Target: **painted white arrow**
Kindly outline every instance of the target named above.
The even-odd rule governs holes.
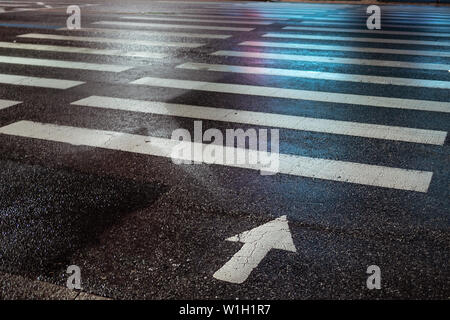
[[[291,235],[286,215],[276,219],[258,227],[227,239],[227,241],[240,242],[245,244],[226,264],[213,275],[215,279],[238,284],[243,283],[248,277],[254,268],[256,268],[271,249],[279,249],[293,252],[297,252]]]

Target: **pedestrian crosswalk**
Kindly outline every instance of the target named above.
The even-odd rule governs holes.
[[[244,41],[238,45],[244,46],[263,47],[283,48],[292,49],[307,49],[311,50],[334,51],[348,51],[352,52],[373,53],[387,54],[406,55],[424,56],[443,57],[450,57],[450,53],[447,51],[416,50],[390,49],[379,48],[373,47],[358,47],[338,45],[327,45],[313,44],[293,43],[287,42],[287,43],[264,41]]]
[[[72,36],[58,35],[48,34],[31,33],[27,34],[19,35],[18,37],[26,38],[41,39],[59,40],[68,41],[91,42],[102,43],[113,43],[125,45],[131,45],[154,46],[177,47],[194,48],[199,47],[203,45],[202,43],[190,43],[180,42],[158,41],[136,40],[125,39],[109,38],[98,37]]]
[[[154,101],[146,101],[108,97],[94,96],[89,97],[78,101],[72,102],[72,105],[84,106],[94,108],[100,108],[145,113],[157,114],[205,120],[210,120],[253,125],[317,132],[381,139],[440,145],[444,144],[446,137],[446,132],[441,131],[399,127],[323,119],[310,118],[272,113],[254,112],[250,111],[177,104]]]
[[[0,56],[0,63],[5,64],[12,64],[33,66],[37,66],[58,68],[62,68],[84,70],[102,71],[109,72],[120,72],[128,70],[132,68],[132,67],[118,65],[104,64],[91,63],[71,61],[60,60],[46,59],[26,58],[10,56]]]
[[[185,63],[176,67],[179,68],[197,70],[204,70],[222,72],[228,72],[248,74],[255,74],[292,77],[311,79],[341,81],[378,84],[391,85],[435,88],[446,89],[450,89],[450,83],[447,81],[442,81],[419,79],[413,79],[390,77],[370,76],[354,74],[347,74],[332,72],[305,71],[288,69],[272,68],[251,67],[217,64],[195,63]]]
[[[280,163],[276,173],[305,177],[362,184],[383,187],[422,192],[427,192],[432,176],[432,172],[402,169],[347,162],[297,156],[285,154],[279,154]],[[13,124],[0,128],[0,133],[31,138],[109,149],[170,158],[174,158],[174,149],[181,143],[175,140],[116,132],[39,123],[28,121],[20,121]],[[240,163],[224,163],[224,159],[216,155],[209,163],[239,167],[248,169],[259,170],[263,169],[262,164]],[[204,162],[202,154],[206,144],[201,144],[201,152],[188,157],[182,157],[176,158],[182,160]],[[187,144],[187,148],[197,150],[193,148],[194,142],[182,142],[182,144]],[[259,151],[246,149],[246,153],[259,153]]]
[[[445,71],[450,70],[450,64],[430,63],[411,62],[387,60],[353,58],[345,58],[325,56],[302,55],[298,54],[285,54],[247,51],[241,51],[222,50],[212,53],[212,55],[262,59],[283,60],[309,62],[347,64],[384,67],[429,70],[438,70]]]
[[[239,24],[262,25],[269,25],[274,22],[262,21],[256,21],[254,20],[250,21],[241,20],[219,19],[210,19],[190,18],[168,17],[157,17],[153,16],[149,17],[129,16],[125,16],[120,19],[137,20],[142,20],[165,21],[172,21],[187,22],[210,23],[214,23],[235,24]]]
[[[430,46],[450,46],[450,41],[422,41],[412,40],[394,39],[378,38],[356,37],[329,36],[319,35],[303,35],[288,33],[268,33],[263,35],[263,37],[274,38],[300,39],[314,40],[327,41],[345,41],[354,42],[377,43],[407,44],[419,45]]]
[[[378,30],[374,30],[351,28],[340,28],[318,27],[294,26],[288,26],[281,29],[288,30],[308,32],[312,32],[316,31],[330,33],[342,33],[340,32],[349,33],[353,33],[376,34],[386,35],[413,36],[438,37],[445,37],[450,38],[450,33],[438,33],[422,32],[400,31]],[[377,40],[376,38],[372,40]]]
[[[5,84],[21,86],[26,86],[47,88],[58,89],[66,89],[74,87],[82,84],[85,82],[68,80],[46,78],[36,77],[22,76],[6,74],[0,74],[0,83]]]
[[[168,36],[179,37],[194,38],[217,39],[227,39],[233,36],[232,35],[224,34],[197,33],[189,32],[180,32],[160,31],[162,32],[154,31],[149,31],[133,30],[133,35],[154,36],[166,37]],[[123,29],[99,28],[84,28],[75,31],[78,33],[80,32],[85,33],[95,33],[93,32],[102,33],[107,33],[116,35],[122,33],[126,33],[127,31]],[[59,30],[67,31],[67,28],[60,28]]]
[[[200,81],[171,79],[151,77],[144,77],[131,82],[131,84],[160,87],[175,88],[189,90],[196,90],[210,92],[218,92],[234,94],[248,95],[289,99],[304,100],[345,104],[351,104],[370,107],[377,107],[392,108],[410,110],[416,110],[450,113],[450,102],[443,102],[420,100],[393,98],[388,97],[370,96],[317,91],[311,91],[295,89],[289,89],[274,87],[259,86]]]
[[[161,59],[166,57],[167,55],[163,53],[154,52],[138,51],[132,51],[117,49],[95,49],[87,47],[63,46],[51,45],[47,45],[24,43],[0,42],[0,48],[18,49],[22,50],[45,51],[54,52],[69,53],[73,53],[95,55],[106,55],[128,57],[135,57],[148,58]]]
[[[182,119],[218,122],[233,127],[280,128],[283,143],[283,132],[298,131],[323,135],[344,137],[349,140],[371,141],[369,145],[410,144],[412,149],[420,147],[445,148],[448,127],[417,120],[423,115],[428,119],[448,116],[450,112],[450,30],[439,18],[434,21],[438,26],[423,24],[410,30],[395,30],[404,26],[397,24],[386,30],[367,30],[343,16],[323,17],[318,15],[331,13],[331,7],[315,10],[304,7],[300,10],[277,9],[261,11],[257,5],[248,5],[258,11],[257,15],[242,13],[239,5],[224,11],[217,10],[218,6],[162,15],[121,15],[94,20],[82,29],[70,31],[63,27],[43,33],[18,32],[14,42],[0,41],[0,67],[10,66],[0,73],[0,83],[11,88],[25,86],[72,91],[75,98],[68,102],[73,114],[82,114],[88,110],[109,114],[126,113],[163,116],[169,119]],[[391,165],[373,163],[367,159],[352,161],[282,151],[278,153],[280,164],[277,173],[304,179],[315,179],[416,192],[428,192],[434,174],[431,166],[406,167],[401,163]],[[149,136],[68,124],[52,123],[23,118],[0,125],[0,135],[14,136],[173,159],[174,150],[180,143],[196,150],[204,150],[208,144],[172,140],[168,137]],[[261,164],[230,164],[217,155],[208,162],[196,153],[182,160],[200,161],[204,164],[262,170]],[[114,73],[114,80],[99,74],[97,81],[115,92],[105,94],[80,73],[74,78],[73,70]],[[34,69],[13,72],[22,66],[69,70],[66,77],[56,78],[34,74]],[[197,104],[169,101],[186,93],[196,96],[213,96],[206,102],[199,98]],[[20,108],[22,103],[2,96],[0,102],[0,112],[15,107]],[[122,89],[112,88],[117,79],[121,79]],[[137,98],[129,95],[143,92],[146,98]],[[409,20],[393,13],[390,19]],[[135,51],[135,46],[146,46],[148,50]],[[73,45],[82,42],[90,45],[80,47]],[[248,149],[247,154],[262,152]],[[439,33],[420,29],[431,28]]]
[[[173,24],[157,23],[137,22],[115,21],[99,21],[92,24],[99,25],[106,25],[131,27],[150,28],[173,29],[187,29],[187,28],[195,30],[209,30],[230,31],[246,31],[246,32],[254,30],[254,28],[240,27],[226,27],[222,26],[200,25]]]
[[[345,21],[340,22],[334,21],[335,22],[323,21],[319,21],[302,21],[294,24],[296,25],[299,24],[303,26],[323,26],[325,25],[329,27],[337,28],[341,28],[347,26],[352,26],[352,28],[365,28],[366,26],[364,20],[360,23],[354,22],[343,22]],[[394,24],[386,23],[388,24],[383,24],[383,28],[398,29],[416,30],[420,30],[424,31],[426,30],[431,33],[435,32],[440,33],[440,32],[447,33],[448,27],[443,27],[431,25],[421,25],[399,24]]]
[[[21,102],[9,100],[0,99],[0,110],[5,109],[10,107],[21,103]]]

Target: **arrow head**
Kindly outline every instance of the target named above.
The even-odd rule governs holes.
[[[285,215],[263,225],[237,235],[226,239],[228,241],[246,243],[257,243],[269,249],[271,248],[289,251],[293,252],[297,252],[296,248],[293,242],[286,215]]]

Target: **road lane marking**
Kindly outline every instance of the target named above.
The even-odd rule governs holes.
[[[320,91],[313,91],[260,86],[221,83],[172,79],[149,77],[144,77],[129,83],[140,85],[183,89],[236,94],[270,97],[314,101],[367,106],[374,107],[395,108],[400,109],[450,113],[450,102],[394,98],[378,96],[371,96],[339,93]]]
[[[440,57],[450,57],[450,52],[433,51],[417,50],[410,50],[390,49],[367,47],[340,46],[336,45],[320,45],[310,44],[292,43],[276,42],[254,41],[246,41],[238,44],[244,46],[269,47],[280,48],[301,49],[333,51],[348,51],[352,52],[375,53],[391,54],[408,55],[429,56]]]
[[[196,161],[203,162],[202,152],[209,144],[198,143],[124,133],[41,123],[29,121],[20,121],[0,128],[1,134],[79,145],[169,158],[187,161]],[[421,192],[427,192],[432,178],[432,172],[389,167],[357,163],[283,154],[279,154],[279,167],[276,172],[283,174],[365,185]],[[268,170],[266,166],[259,162],[255,164],[243,164],[224,161],[223,156],[219,156],[220,153],[213,153],[210,160],[213,164],[257,170]],[[267,152],[245,149],[246,155],[254,154],[256,159],[261,159],[263,154],[267,157],[274,155]],[[184,154],[173,152],[181,146],[194,150],[194,154]],[[228,152],[236,152],[237,148],[217,146],[224,149],[222,155]]]
[[[128,16],[124,16],[119,19],[138,20],[143,20],[164,21],[168,21],[189,22],[210,23],[233,24],[239,24],[262,25],[270,25],[274,22],[256,21],[238,21],[214,19],[204,19],[186,18],[180,17],[182,18],[170,17],[169,16],[163,17],[144,17]]]
[[[298,252],[294,244],[286,216],[282,216],[265,224],[232,237],[226,239],[227,241],[240,242],[245,244],[224,266],[214,273],[213,277],[219,280],[239,284],[243,283],[269,252],[270,250],[275,249],[293,252]]]
[[[317,27],[313,27],[291,26],[281,28],[284,30],[290,30],[309,31],[332,32],[358,33],[378,34],[395,35],[406,35],[417,36],[440,37],[450,37],[450,33],[442,33],[420,32],[399,31],[379,30],[356,29],[344,28],[339,28]]]
[[[423,14],[401,13],[384,12],[383,15],[385,17],[394,18],[392,19],[398,18],[407,17],[416,19],[425,18],[435,19],[450,18],[450,16],[449,15],[441,14],[431,14],[427,13]],[[351,13],[353,14],[347,13],[336,13],[337,15],[352,18],[365,18],[368,17],[357,13]]]
[[[0,83],[9,85],[13,85],[26,86],[47,88],[58,89],[66,89],[74,87],[85,83],[86,82],[68,80],[47,78],[36,77],[22,76],[6,74],[0,74]]]
[[[154,101],[148,101],[98,96],[92,96],[70,103],[73,105],[116,110],[191,118],[263,126],[324,133],[390,140],[437,145],[443,145],[448,132],[440,131],[392,126],[314,118],[288,115],[221,108],[195,106],[191,105],[177,104]]]
[[[22,43],[0,42],[0,48],[27,50],[46,51],[57,52],[74,53],[83,54],[106,55],[128,57],[135,57],[150,58],[161,59],[167,57],[167,54],[158,53],[150,52],[128,51],[119,50],[113,49],[95,49],[84,47],[73,47],[63,46],[49,45],[45,45]]]
[[[435,32],[435,29],[448,31],[448,27],[440,27],[431,25],[427,26],[421,25],[415,25],[413,26],[409,25],[391,24],[387,24],[383,23],[383,28],[399,28],[413,30],[418,29],[422,29],[429,30],[430,33]],[[333,26],[339,27],[343,25],[351,25],[358,26],[366,28],[367,27],[365,23],[360,23],[344,22],[340,23],[334,22],[329,22],[307,21],[301,21],[299,22],[295,22],[295,24],[310,25],[318,25],[322,26],[335,27]]]
[[[400,61],[377,60],[373,59],[345,58],[325,56],[310,56],[290,54],[267,53],[263,52],[235,51],[229,51],[224,50],[220,51],[216,51],[210,55],[223,56],[228,56],[248,58],[268,59],[279,60],[287,60],[309,62],[331,63],[338,64],[348,64],[372,66],[387,67],[392,67],[429,70],[439,70],[446,71],[450,69],[450,65],[434,63],[420,63]]]
[[[328,22],[330,21],[334,23],[346,23],[351,20],[354,20],[355,18],[344,18],[320,17],[314,17],[309,20],[311,20]],[[412,28],[414,26],[412,25],[407,25],[412,23],[412,24],[416,23],[415,19],[407,18],[401,19],[403,18],[396,18],[392,19],[387,17],[383,17],[383,21],[388,22],[394,22],[398,24],[405,24]],[[435,20],[427,19],[426,18],[425,23],[417,23],[418,26],[433,26],[436,24],[447,27],[450,26],[449,24],[442,23],[444,22],[448,22],[448,20],[447,19],[443,19]],[[360,20],[365,20],[365,19],[361,17]],[[308,20],[310,19],[306,19],[304,20]]]
[[[108,25],[124,26],[137,27],[159,28],[176,29],[191,29],[210,30],[233,31],[251,31],[255,28],[246,28],[230,27],[208,26],[193,25],[179,24],[170,24],[148,23],[131,22],[115,21],[99,21],[91,24]]]
[[[354,74],[336,73],[298,70],[292,69],[269,68],[259,67],[252,67],[233,65],[212,64],[202,63],[191,63],[189,62],[176,66],[176,68],[205,71],[223,72],[277,76],[282,76],[304,78],[320,80],[324,80],[365,83],[387,85],[410,86],[428,88],[450,89],[450,81],[442,81],[421,79],[373,76]]]
[[[303,19],[309,17],[309,12],[297,12],[293,11],[285,12],[269,11],[265,11],[257,10],[257,12],[243,12],[242,9],[235,9],[237,10],[226,8],[225,10],[219,9],[214,9],[202,10],[186,8],[184,12],[190,12],[190,14],[213,14],[222,15],[225,13],[234,17],[235,16],[247,17],[248,16],[253,17],[257,17],[260,19],[279,19],[283,20],[290,19]]]
[[[88,63],[82,62],[70,61],[58,60],[46,59],[28,58],[9,56],[0,56],[0,63],[9,64],[13,64],[26,65],[47,67],[62,68],[84,70],[100,71],[111,72],[120,72],[128,70],[133,67],[126,66],[107,64]]]
[[[99,37],[92,37],[72,36],[58,35],[48,34],[31,33],[27,34],[19,35],[17,37],[23,38],[44,39],[56,40],[77,41],[85,42],[108,43],[113,43],[133,45],[153,46],[172,47],[177,47],[196,48],[204,45],[204,43],[195,43],[179,42],[157,41],[140,40],[130,39],[105,38]]]
[[[366,20],[362,17],[309,17],[304,20],[311,20],[328,22],[330,21],[334,23],[344,23],[348,22],[352,20]],[[399,24],[406,24],[415,23],[415,19],[409,18],[399,18],[401,17],[391,18],[383,15],[383,21],[388,22],[393,21]],[[442,22],[448,22],[448,19],[431,19],[427,18],[425,23],[416,23],[420,26],[438,24],[442,26],[447,26],[449,25]]]
[[[419,45],[430,46],[450,46],[450,42],[437,40],[435,41],[426,41],[412,40],[396,39],[376,38],[354,37],[331,36],[315,35],[294,34],[286,33],[267,33],[261,36],[264,37],[276,38],[295,39],[314,40],[341,41],[358,42],[373,43],[380,43],[403,44]]]
[[[201,33],[177,32],[161,32],[151,31],[133,30],[133,35],[144,35],[165,37],[169,36],[182,37],[198,38],[221,39],[227,39],[231,37],[231,35],[213,34],[204,33],[200,34]],[[74,32],[93,32],[114,33],[118,33],[122,32],[123,33],[130,32],[130,29],[121,29],[99,28],[81,28],[83,29],[71,30],[69,31]],[[57,30],[66,31],[70,30],[66,28],[60,28]]]
[[[12,106],[17,105],[23,102],[20,101],[18,101],[8,100],[0,99],[0,110],[8,108]]]
[[[265,20],[263,19],[277,20],[284,21],[288,19],[302,19],[308,16],[307,14],[296,14],[293,12],[282,14],[275,12],[267,12],[263,13],[263,12],[244,13],[240,10],[234,12],[227,9],[226,11],[212,10],[201,10],[201,11],[194,9],[187,9],[183,12],[192,12],[188,14],[193,14],[197,15],[199,14],[218,15],[222,15],[226,14],[232,17],[240,17],[244,18],[251,17],[260,19]]]
[[[179,14],[171,15],[177,17],[199,18],[229,19],[236,20],[242,19],[243,20],[277,20],[282,21],[289,20],[286,18],[269,18],[263,17],[243,16],[239,16],[220,14],[222,15],[201,14],[189,14],[183,13],[185,14]],[[155,14],[155,16],[165,16],[167,15],[159,14]]]

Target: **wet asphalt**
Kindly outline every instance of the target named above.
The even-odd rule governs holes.
[[[261,176],[257,171],[205,164],[176,165],[166,158],[4,135],[0,134],[0,271],[65,286],[67,277],[66,267],[74,264],[81,268],[83,289],[92,294],[119,299],[450,299],[450,245],[449,140],[440,146],[303,131],[280,129],[280,153],[434,172],[428,192],[423,193],[286,175]],[[450,81],[450,73],[445,71],[211,56],[217,50],[233,50],[327,56],[329,51],[248,47],[238,45],[244,41],[268,41],[449,52],[449,45],[433,46],[337,41],[260,38],[266,32],[280,32],[283,26],[301,24],[302,18],[255,26],[250,32],[189,30],[189,24],[227,26],[221,23],[173,22],[186,25],[186,29],[173,31],[233,35],[228,39],[201,39],[171,36],[170,41],[207,43],[201,47],[191,49],[21,38],[16,36],[27,33],[41,33],[166,41],[166,36],[133,34],[129,29],[114,34],[54,30],[65,26],[66,10],[48,9],[36,11],[0,13],[0,41],[158,52],[171,54],[164,60],[0,48],[0,55],[128,65],[135,68],[118,73],[0,63],[0,73],[82,81],[87,83],[67,90],[50,89],[0,84],[0,98],[24,102],[0,111],[0,127],[23,120],[168,138],[177,127],[193,131],[193,119],[77,106],[69,103],[94,95],[166,102],[446,131],[450,129],[449,113],[369,107],[356,105],[130,85],[129,82],[146,76],[377,96],[450,102],[449,90],[439,89],[181,69],[175,67],[185,62],[237,65]],[[272,249],[243,284],[231,284],[214,279],[212,275],[242,247],[241,243],[224,241],[229,237],[260,225],[286,214],[297,253]],[[100,27],[90,23],[102,20],[119,21],[124,14],[213,14],[208,7],[220,6],[221,12],[238,15],[258,14],[268,10],[284,10],[288,4],[251,3],[252,9],[244,9],[232,3],[170,3],[137,1],[105,3],[91,0],[99,6],[82,7],[82,27]],[[332,56],[338,57],[450,64],[450,58],[337,51]],[[311,17],[338,17],[337,12],[356,13],[361,17],[341,18],[350,23],[365,22],[365,5],[317,5]],[[450,7],[427,7],[385,6],[386,24],[397,24],[396,14],[406,9],[424,17],[421,23],[426,24],[426,15],[450,14]],[[374,35],[327,32],[331,36],[355,36],[450,42],[450,37]],[[382,286],[381,290],[368,290],[366,268],[376,264],[381,270]],[[203,130],[237,128],[233,122],[203,121]],[[426,32],[450,32],[449,23],[428,24]],[[309,11],[312,5],[292,3],[292,10]],[[412,29],[416,21],[411,18],[408,25],[396,31],[425,31]],[[69,3],[62,0],[52,2],[62,7]],[[255,126],[237,125],[244,130]],[[324,32],[307,31],[314,36]],[[7,300],[9,292],[0,292]]]

